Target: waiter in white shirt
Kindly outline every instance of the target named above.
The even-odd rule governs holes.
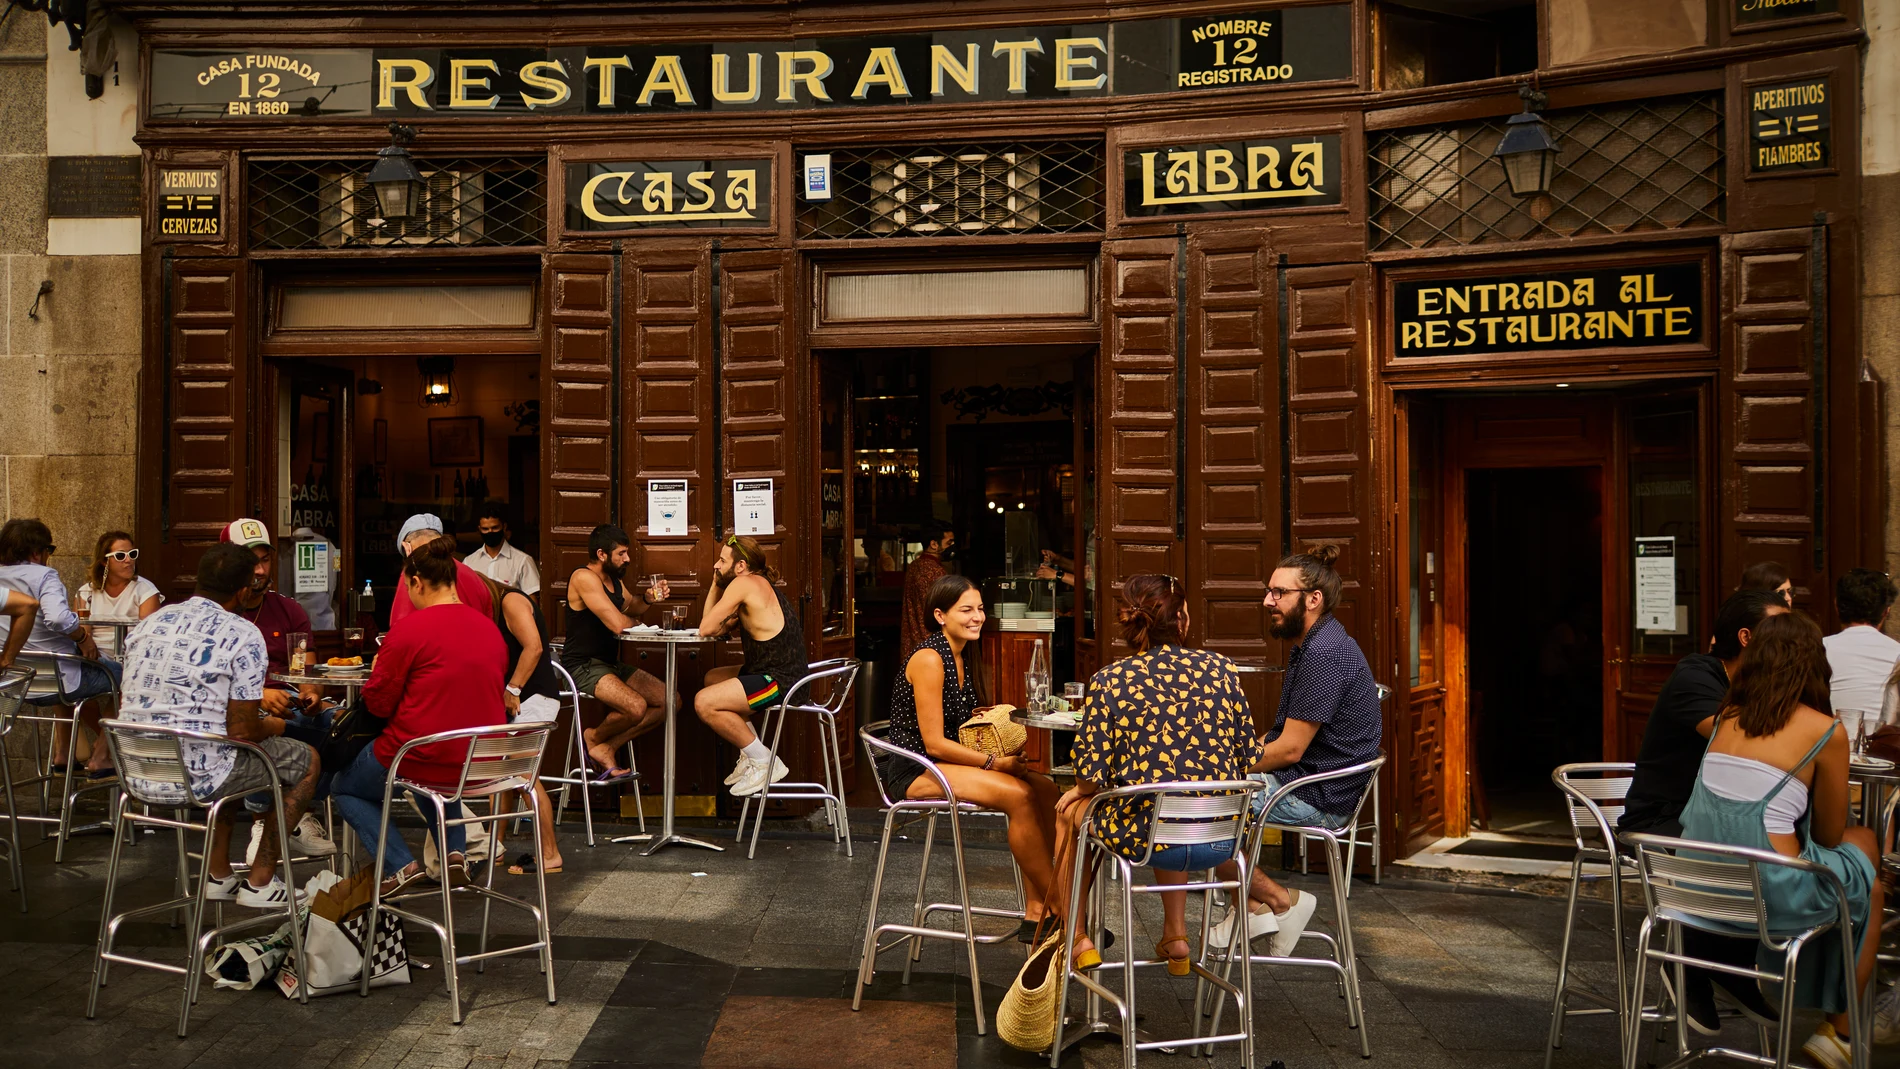
[[[1900,642],[1886,635],[1881,629],[1900,590],[1886,573],[1856,567],[1840,577],[1836,585],[1836,605],[1844,629],[1823,639],[1831,672],[1830,691],[1834,711],[1847,723],[1846,712],[1858,712],[1866,722],[1864,729],[1870,736],[1883,707],[1885,688],[1900,658]]]
[[[490,503],[482,507],[478,520],[478,531],[484,546],[469,555],[463,561],[469,568],[498,582],[512,586],[529,595],[537,594],[541,584],[538,566],[534,559],[508,542],[509,530],[502,505]]]

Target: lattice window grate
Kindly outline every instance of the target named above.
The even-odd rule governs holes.
[[[911,145],[832,150],[833,200],[800,202],[797,219],[799,237],[820,239],[933,237],[1094,232],[1102,230],[1102,146],[1091,141],[972,145]]]
[[[1522,199],[1511,194],[1502,166],[1491,155],[1504,131],[1504,118],[1454,126],[1392,131],[1370,137],[1370,240],[1375,251],[1675,229],[1722,222],[1725,184],[1721,94],[1705,94],[1640,101],[1545,114],[1561,150],[1549,195]]]
[[[366,180],[374,159],[254,160],[249,165],[249,233],[253,247],[271,249],[323,249],[367,247],[538,246],[545,242],[546,197],[545,162],[539,159],[417,159],[424,180],[418,210],[407,220],[381,222],[374,190]]]

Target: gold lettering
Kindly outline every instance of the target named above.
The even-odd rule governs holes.
[[[1234,156],[1231,151],[1223,149],[1212,149],[1207,152],[1205,167],[1206,189],[1209,193],[1231,192],[1237,189],[1239,184],[1239,177],[1233,169]]]
[[[725,206],[730,210],[743,210],[751,213],[756,207],[757,173],[755,169],[743,169],[730,172],[725,198]]]
[[[973,42],[966,45],[965,57],[960,63],[947,46],[933,44],[931,50],[931,96],[943,96],[945,92],[945,78],[955,82],[966,94],[977,95],[979,90],[979,45]]]
[[[1499,301],[1498,310],[1516,310],[1520,308],[1519,297],[1520,287],[1517,283],[1501,282],[1498,286]]]
[[[1663,310],[1656,308],[1642,308],[1633,310],[1643,318],[1644,328],[1644,337],[1655,337],[1655,317],[1662,314]]]
[[[1443,320],[1431,320],[1426,325],[1426,347],[1431,348],[1445,347],[1449,344],[1448,333],[1448,324]]]
[[[1527,339],[1527,317],[1519,316],[1506,317],[1506,343],[1523,344]]]
[[[1497,284],[1478,284],[1471,287],[1471,291],[1476,293],[1479,298],[1479,312],[1490,312],[1490,297],[1497,288]]]
[[[1620,276],[1619,301],[1625,304],[1641,303],[1641,277],[1634,275]]]
[[[423,91],[433,83],[435,72],[427,62],[416,59],[378,59],[378,109],[390,109],[395,107],[394,94],[399,89],[406,91],[411,106],[432,111],[432,106]],[[407,71],[408,78],[398,77],[398,71]]]
[[[1142,202],[1144,206],[1155,203],[1157,199],[1155,181],[1154,164],[1157,153],[1153,151],[1141,152],[1143,182],[1142,193]]]
[[[680,57],[675,55],[664,55],[656,57],[636,101],[638,106],[650,106],[653,96],[659,92],[668,92],[680,106],[693,106],[696,102],[681,65]]]
[[[1170,151],[1169,156],[1170,164],[1166,177],[1166,187],[1171,194],[1193,193],[1199,192],[1198,173],[1198,154],[1192,151]]]
[[[471,71],[484,70],[493,73],[499,73],[497,62],[491,59],[453,59],[451,63],[450,108],[473,108],[492,109],[499,106],[500,96],[492,94],[480,99],[468,97],[469,90],[491,88],[488,77],[471,77]]]
[[[1458,320],[1456,324],[1458,335],[1454,342],[1455,346],[1469,346],[1475,341],[1476,334],[1472,324],[1474,320],[1467,318]]]
[[[673,177],[670,171],[644,173],[643,177],[646,184],[642,195],[641,206],[644,211],[656,213],[671,213],[673,204]]]
[[[1583,336],[1587,339],[1602,339],[1605,335],[1605,314],[1601,311],[1592,311],[1584,314]]]
[[[571,88],[564,80],[549,76],[555,74],[565,75],[565,70],[558,62],[541,60],[528,63],[521,68],[519,75],[524,85],[534,89],[546,91],[549,95],[544,97],[522,94],[523,105],[529,109],[558,107],[566,103],[571,97]]]
[[[1581,315],[1575,312],[1563,312],[1555,316],[1557,323],[1557,337],[1559,341],[1580,338]]]
[[[627,55],[617,57],[590,57],[585,60],[584,67],[587,71],[599,70],[597,106],[603,108],[610,108],[614,106],[615,73],[617,69],[632,70],[632,61]]]
[[[705,200],[701,202],[688,201],[683,204],[682,211],[689,213],[704,212],[714,207],[717,202],[717,194],[709,180],[715,176],[715,171],[698,171],[688,174],[687,181],[689,187],[705,195]]]
[[[833,62],[826,52],[813,50],[779,51],[778,90],[777,101],[782,102],[797,102],[797,97],[793,87],[793,82],[802,82],[815,101],[831,101],[822,79],[829,76],[833,69]],[[813,69],[801,72],[797,69],[799,63],[812,63]]]
[[[1607,323],[1606,338],[1613,338],[1620,331],[1624,338],[1634,338],[1634,313],[1624,311],[1608,310],[1607,315]]]
[[[1436,315],[1443,311],[1443,307],[1437,301],[1437,297],[1442,292],[1439,288],[1421,287],[1418,292],[1418,315],[1423,316]]]
[[[1446,312],[1448,313],[1454,309],[1461,312],[1470,312],[1469,290],[1446,286],[1443,291],[1446,304]]]
[[[1671,336],[1686,336],[1692,333],[1688,322],[1691,310],[1686,307],[1671,307],[1666,310],[1665,334]]]
[[[1666,303],[1673,299],[1673,295],[1658,295],[1655,291],[1655,274],[1644,275],[1645,281],[1645,300],[1649,303]]]
[[[1555,317],[1533,316],[1529,317],[1532,342],[1542,344],[1552,343],[1557,340],[1556,326],[1554,322]],[[1540,324],[1548,325],[1550,329],[1547,333],[1539,330]]]
[[[1480,318],[1479,322],[1486,327],[1486,345],[1497,345],[1497,324],[1503,321],[1502,317],[1489,316]]]
[[[1105,71],[1086,78],[1075,78],[1073,71],[1083,68],[1096,71],[1099,57],[1093,56],[1079,57],[1073,54],[1077,46],[1089,47],[1107,53],[1104,39],[1097,37],[1056,39],[1056,77],[1055,86],[1058,90],[1079,89],[1099,89],[1105,85],[1107,77]]]
[[[1412,349],[1420,347],[1422,343],[1423,326],[1419,322],[1411,321],[1402,324],[1402,332],[1401,349]]]
[[[712,94],[716,102],[744,104],[757,102],[761,95],[761,53],[749,53],[747,58],[748,68],[746,88],[742,93],[730,90],[730,56],[722,51],[712,56]]]
[[[1009,60],[1008,92],[1015,94],[1027,93],[1026,76],[1026,57],[1029,52],[1041,54],[1044,50],[1039,38],[1017,41],[996,41],[991,52],[993,58],[1008,54]]]
[[[1309,144],[1293,146],[1293,156],[1288,175],[1290,182],[1296,186],[1318,187],[1324,185],[1323,144],[1317,141]]]
[[[1580,307],[1595,305],[1594,278],[1576,278],[1573,283],[1572,294],[1575,304]]]
[[[887,46],[871,47],[860,77],[851,95],[853,99],[865,100],[872,85],[883,85],[892,98],[907,98],[911,96],[894,48]]]
[[[615,197],[620,204],[629,204],[627,186],[632,177],[631,172],[607,172],[593,177],[584,185],[582,193],[582,206],[584,214],[594,221],[608,223],[623,221],[625,217],[610,216],[601,212],[596,205],[596,199],[599,187],[610,181],[618,180],[619,186]]]
[[[1278,173],[1280,154],[1276,148],[1269,146],[1250,146],[1248,150],[1248,166],[1247,189],[1252,190],[1260,189],[1260,178],[1266,177],[1269,189],[1279,189],[1283,186]]]

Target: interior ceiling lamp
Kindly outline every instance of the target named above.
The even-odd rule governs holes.
[[[377,160],[367,177],[375,192],[382,220],[373,221],[377,226],[386,221],[406,219],[415,212],[417,191],[423,178],[405,146],[417,136],[416,128],[392,122],[388,126],[392,142],[379,151]]]
[[[1523,198],[1550,192],[1559,149],[1539,111],[1548,104],[1545,95],[1526,84],[1519,87],[1519,94],[1524,103],[1524,111],[1509,118],[1506,130],[1493,154],[1503,165],[1513,195]]]
[[[418,360],[418,369],[421,380],[420,404],[427,406],[446,406],[455,404],[454,385],[454,358],[449,356],[424,357]]]

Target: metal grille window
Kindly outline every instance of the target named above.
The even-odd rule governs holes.
[[[1370,137],[1370,239],[1375,251],[1675,229],[1722,222],[1725,185],[1721,95],[1708,93],[1545,113],[1561,150],[1550,194],[1521,200],[1511,194],[1502,166],[1491,155],[1504,131],[1504,118],[1454,126],[1392,131]]]
[[[404,220],[381,221],[375,194],[366,177],[374,159],[326,160],[253,160],[249,167],[249,230],[252,247],[271,249],[449,246],[537,246],[545,243],[546,166],[541,159],[468,159],[416,161],[424,179],[414,215]]]
[[[1093,232],[1101,230],[1102,154],[1099,143],[1053,142],[998,145],[929,145],[831,150],[834,194],[830,201],[801,202],[797,218],[800,238],[885,238]]]

